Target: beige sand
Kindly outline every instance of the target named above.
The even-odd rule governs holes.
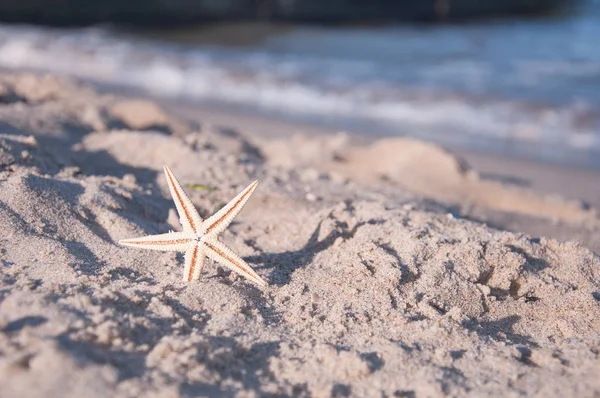
[[[598,396],[600,390],[600,258],[587,247],[598,248],[598,215],[580,202],[488,180],[457,157],[433,145],[413,140],[393,140],[359,148],[344,137],[269,139],[212,125],[200,129],[151,103],[102,94],[61,79],[23,75],[0,76],[0,333],[0,397],[42,397],[312,396],[316,397],[555,396]],[[262,183],[243,212],[221,237],[272,284],[264,292],[234,274],[207,264],[199,283],[181,283],[182,255],[121,248],[118,239],[179,228],[161,169],[168,164],[183,183],[194,185],[189,194],[203,216],[210,215],[255,177]],[[578,237],[583,243],[497,230],[475,220],[496,220],[498,225],[537,227],[561,238]]]

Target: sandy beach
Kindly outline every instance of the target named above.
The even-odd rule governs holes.
[[[362,141],[348,134],[201,109],[180,107],[96,90],[88,85],[50,75],[1,73],[0,88],[0,397],[251,397],[268,396],[335,397],[541,396],[548,397],[591,397],[600,395],[600,238],[600,176],[595,172],[445,149],[433,144],[405,137]],[[220,237],[270,284],[265,290],[209,261],[198,282],[182,282],[183,255],[131,249],[116,244],[121,239],[182,229],[162,171],[167,164],[183,184],[203,218],[210,216],[256,178],[261,183],[243,211]]]

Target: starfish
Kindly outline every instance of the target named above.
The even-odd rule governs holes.
[[[245,277],[262,287],[266,287],[267,283],[240,257],[218,239],[218,235],[229,225],[242,209],[258,185],[258,181],[254,181],[225,206],[209,218],[203,221],[179,182],[168,166],[163,166],[170,192],[173,198],[183,228],[183,232],[174,232],[137,238],[120,240],[121,245],[152,250],[167,251],[185,251],[185,266],[183,276],[184,281],[193,281],[199,278],[205,258],[209,258]]]

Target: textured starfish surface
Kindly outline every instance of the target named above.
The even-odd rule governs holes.
[[[183,276],[184,281],[193,281],[199,278],[206,257],[211,259],[252,281],[262,287],[266,287],[267,283],[240,257],[218,239],[218,235],[226,228],[243,208],[258,185],[258,181],[254,181],[218,212],[206,220],[202,219],[177,179],[166,165],[164,168],[169,188],[177,209],[183,229],[183,232],[174,232],[137,238],[120,240],[119,243],[126,246],[161,251],[185,251],[185,266]]]

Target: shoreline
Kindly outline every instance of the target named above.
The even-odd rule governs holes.
[[[520,156],[447,146],[431,141],[423,140],[443,147],[460,157],[488,178],[522,186],[527,186],[548,194],[557,194],[570,199],[581,200],[593,207],[600,209],[600,170],[593,167],[587,167],[530,159]],[[226,110],[204,105],[188,105],[168,100],[158,99],[157,101],[174,114],[197,122],[234,129],[249,137],[254,136],[267,139],[283,139],[301,135],[314,138],[333,136],[341,131],[338,129],[306,123],[298,123],[251,114]],[[407,138],[407,137],[374,135],[363,132],[344,131],[353,145],[367,146],[381,139],[390,138]],[[419,138],[407,136],[418,141]]]

